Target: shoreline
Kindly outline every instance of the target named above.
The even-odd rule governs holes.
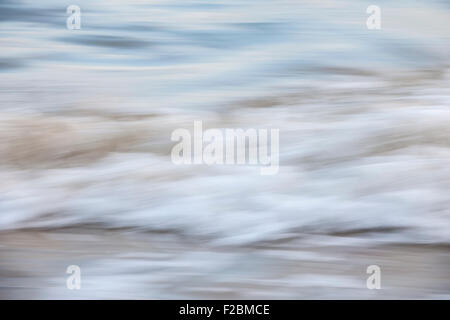
[[[110,230],[72,228],[61,230],[28,230],[0,232],[0,299],[424,299],[437,298],[450,299],[450,280],[448,268],[450,261],[448,245],[376,244],[367,246],[353,237],[340,237],[341,244],[326,243],[311,245],[316,240],[305,238],[290,240],[280,243],[268,243],[262,246],[212,246],[206,242],[190,241],[170,233],[136,233],[129,230]],[[373,264],[379,265],[382,271],[381,290],[370,290],[366,288],[366,267]],[[66,268],[70,265],[80,265],[82,284],[81,290],[70,290],[66,288]]]

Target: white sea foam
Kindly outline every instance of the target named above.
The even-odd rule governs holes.
[[[53,1],[43,1],[38,9],[28,0],[30,14],[41,12],[32,22],[11,15],[7,28],[2,28],[2,50],[0,59],[23,66],[2,71],[1,87],[0,170],[0,229],[32,227],[52,228],[95,223],[101,226],[151,231],[167,230],[195,237],[204,237],[216,244],[240,244],[312,234],[364,231],[379,240],[415,242],[450,242],[450,217],[448,192],[450,188],[448,106],[450,100],[448,58],[450,29],[440,22],[449,21],[449,10],[437,0],[428,8],[416,7],[423,21],[435,21],[428,33],[416,27],[416,20],[398,19],[388,9],[400,12],[403,4],[386,4],[382,32],[372,33],[365,29],[365,2],[267,1],[216,1],[212,4],[202,1],[129,1],[77,2],[82,10],[82,29],[78,33],[66,30]],[[277,176],[260,177],[257,168],[250,166],[174,166],[170,160],[170,130],[187,125],[200,118],[210,127],[271,127],[280,129],[280,170]]]

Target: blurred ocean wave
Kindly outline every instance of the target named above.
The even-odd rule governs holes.
[[[319,248],[335,237],[337,241],[356,236],[358,242],[348,247],[353,249],[383,244],[432,245],[445,246],[435,254],[442,254],[450,242],[449,104],[450,98],[450,9],[446,1],[378,1],[383,10],[382,30],[370,31],[366,27],[368,1],[147,1],[76,1],[82,11],[81,30],[66,30],[66,3],[47,1],[0,1],[0,230],[11,232],[22,230],[48,230],[51,235],[67,228],[144,232],[167,233],[216,246],[252,247],[297,239],[314,239],[309,245]],[[258,175],[258,168],[250,166],[174,166],[170,158],[170,133],[177,128],[192,128],[193,121],[201,119],[209,128],[280,128],[280,172],[270,178]],[[53,245],[53,240],[43,239],[41,246]],[[287,286],[286,282],[277,282],[276,286]],[[247,288],[258,285],[248,282]],[[176,251],[190,250],[184,246]]]

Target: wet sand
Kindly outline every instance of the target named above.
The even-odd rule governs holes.
[[[246,246],[210,246],[207,239],[192,239],[170,233],[149,234],[132,232],[128,230],[104,230],[88,228],[48,230],[6,231],[0,233],[0,299],[335,299],[450,299],[450,251],[447,245],[409,245],[382,243],[375,245],[373,240],[367,241],[357,235],[343,235],[335,236],[311,235],[278,242],[258,243]],[[366,286],[366,267],[373,264],[380,265],[381,273],[381,290],[369,290]],[[66,268],[70,265],[78,265],[81,269],[81,290],[69,290],[66,286]]]

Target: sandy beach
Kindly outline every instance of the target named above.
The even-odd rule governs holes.
[[[399,299],[449,299],[450,282],[448,246],[431,245],[371,244],[366,247],[364,237],[346,236],[312,236],[274,243],[264,243],[247,246],[228,246],[218,247],[208,246],[206,241],[194,241],[169,234],[142,234],[130,233],[125,230],[102,230],[77,228],[61,230],[47,230],[0,232],[0,299],[166,299],[170,298],[189,299]],[[379,265],[382,271],[381,290],[369,290],[366,286],[366,267],[373,264]],[[66,286],[66,268],[70,265],[80,265],[82,284],[80,290],[69,290]]]

